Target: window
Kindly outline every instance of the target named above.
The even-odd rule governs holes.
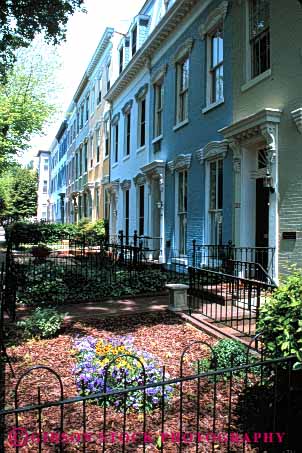
[[[178,235],[179,251],[180,255],[185,255],[186,253],[187,226],[187,171],[183,170],[178,173]]]
[[[129,111],[125,113],[125,154],[126,156],[130,155],[131,136],[131,112]]]
[[[49,168],[49,160],[50,159],[46,158],[44,160],[44,171],[48,172]]]
[[[209,181],[210,185],[209,200],[209,205],[210,233],[209,237],[211,244],[218,245],[222,244],[222,220],[223,198],[223,159],[219,159],[209,162]]]
[[[106,77],[107,91],[109,91],[110,87],[110,66],[111,62],[109,61],[106,66]]]
[[[102,78],[99,78],[97,82],[97,104],[99,104],[101,102],[102,98]]]
[[[130,194],[130,190],[125,190],[124,193],[124,218],[125,232],[126,244],[128,244],[129,240],[129,208]]]
[[[80,125],[80,114],[78,110],[77,115],[76,121],[77,127],[76,126],[77,134],[79,133]]]
[[[124,50],[123,46],[122,46],[119,51],[119,74],[123,71],[123,67],[124,55]]]
[[[85,117],[85,121],[88,121],[89,117],[89,94],[86,99],[86,108]]]
[[[96,214],[96,218],[99,219],[100,217],[100,192],[99,188],[96,188],[95,191],[95,198]]]
[[[163,81],[157,83],[154,87],[154,136],[155,138],[161,136],[163,132]]]
[[[132,56],[134,56],[137,50],[137,27],[136,25],[133,29],[131,36],[132,38],[132,47],[131,45],[132,51]]]
[[[176,67],[177,73],[176,81],[177,85],[176,90],[177,94],[176,105],[177,110],[176,113],[176,124],[180,123],[188,119],[188,98],[189,76],[189,57],[181,62],[177,63]]]
[[[250,35],[251,57],[251,74],[252,78],[257,76],[264,72],[270,68],[270,21],[269,0],[250,0]]]
[[[223,90],[223,34],[222,27],[220,27],[209,37],[210,41],[211,54],[210,71],[210,102],[213,103],[223,100],[224,93]]]
[[[139,126],[138,133],[138,141],[139,147],[141,147],[145,146],[146,140],[146,100],[144,97],[139,103],[139,123],[138,128]]]
[[[96,162],[99,163],[100,161],[100,129],[97,129],[96,134],[96,143],[97,147],[96,152]]]
[[[110,136],[109,129],[109,122],[108,120],[104,122],[104,130],[105,148],[105,156],[106,158],[109,154],[109,150],[110,144],[109,140]]]
[[[83,159],[83,149],[81,146],[79,153],[79,176],[81,176],[83,171],[82,165]]]
[[[94,145],[94,138],[92,135],[90,142],[90,168],[93,168],[93,161]]]
[[[84,121],[84,102],[81,107],[80,114],[80,129],[84,128],[83,127]]]
[[[43,182],[43,192],[44,194],[48,192],[48,182],[49,181],[45,180]]]
[[[91,97],[90,95],[91,101],[91,106],[90,111],[91,109],[91,115],[94,112],[95,108],[95,85],[91,91]]]
[[[108,190],[105,190],[104,193],[104,219],[109,220],[110,216],[110,194]]]
[[[84,144],[84,172],[87,172],[88,168],[88,145],[86,141]]]
[[[142,186],[139,186],[139,227],[138,225],[139,236],[145,235],[144,234],[144,225],[145,219],[144,221],[145,202],[145,189],[144,185],[140,185]]]
[[[113,145],[114,158],[114,162],[118,162],[118,142],[119,130],[118,123],[116,123],[113,128],[114,129],[113,131],[114,141]]]

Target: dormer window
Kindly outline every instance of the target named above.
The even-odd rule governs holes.
[[[137,26],[136,24],[132,31],[131,38],[132,42],[131,46],[132,50],[132,56],[134,56],[137,50]]]

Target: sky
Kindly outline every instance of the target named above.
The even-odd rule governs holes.
[[[31,151],[27,152],[22,158],[23,163],[29,162],[39,149],[49,149],[50,146],[61,123],[64,118],[64,113],[67,109],[90,60],[106,27],[112,27],[117,31],[124,33],[127,31],[134,16],[137,15],[146,0],[85,0],[86,14],[78,12],[70,17],[67,28],[67,40],[58,47],[62,67],[57,75],[58,86],[60,87],[59,106],[62,112],[58,117],[53,124],[45,129],[46,136],[32,138],[31,144]]]

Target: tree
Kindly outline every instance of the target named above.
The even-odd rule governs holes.
[[[9,217],[16,219],[34,217],[37,213],[37,200],[38,176],[36,171],[28,168],[24,168],[15,163],[8,171],[4,172],[0,178],[0,197],[3,205],[0,214],[2,218]]]
[[[43,33],[46,41],[56,44],[65,39],[66,33],[66,27],[69,16],[78,10],[84,11],[83,4],[85,0],[0,0],[0,79],[5,78],[7,71],[15,61],[15,53],[17,49],[24,47],[28,47],[37,35]]]
[[[27,149],[33,135],[42,133],[44,127],[53,117],[57,109],[54,93],[58,93],[58,88],[56,84],[55,72],[58,67],[58,62],[57,55],[54,48],[50,53],[46,46],[36,41],[29,49],[18,51],[17,59],[13,68],[8,71],[5,83],[0,84],[0,173],[3,165],[4,165],[17,154]]]

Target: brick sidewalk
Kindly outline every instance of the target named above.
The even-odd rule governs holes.
[[[122,299],[115,299],[96,302],[82,302],[78,304],[70,304],[57,307],[57,310],[64,313],[68,313],[67,320],[90,318],[99,318],[111,316],[124,315],[147,312],[158,312],[167,310],[169,299],[169,295],[153,295],[155,296],[135,297],[130,297]],[[31,310],[27,307],[23,306],[17,309],[17,316],[18,320],[23,318],[29,314]]]

